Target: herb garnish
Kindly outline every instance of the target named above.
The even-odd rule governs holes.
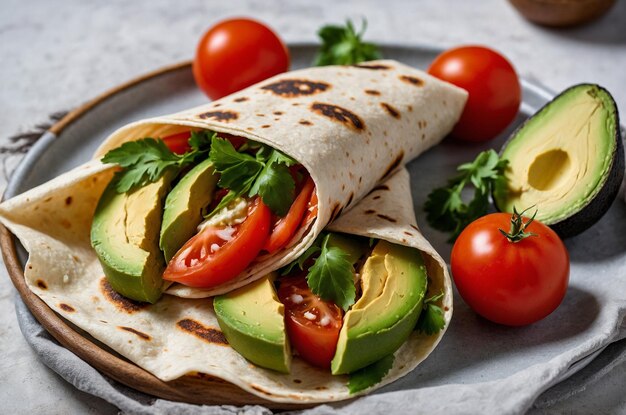
[[[206,156],[211,138],[215,136],[215,132],[202,131],[192,132],[189,140],[190,150],[181,155],[172,152],[161,139],[145,138],[140,140],[127,142],[118,147],[107,152],[102,159],[102,163],[110,163],[117,164],[124,169],[116,173],[116,189],[118,193],[123,193],[156,181],[168,171],[172,170],[179,172],[182,168],[198,161]]]
[[[500,158],[494,150],[489,150],[480,153],[473,162],[460,165],[457,169],[461,174],[449,181],[448,185],[434,190],[429,195],[424,207],[427,214],[427,220],[432,227],[438,230],[451,233],[450,242],[454,241],[464,228],[476,219],[486,214],[489,207],[489,196],[495,188],[497,182],[503,180],[508,161]],[[469,184],[473,185],[475,190],[473,199],[467,204],[462,200],[461,192]]]
[[[350,394],[352,394],[366,389],[379,383],[389,371],[392,368],[394,360],[394,355],[391,354],[372,364],[356,371],[350,374],[348,386]]]
[[[319,296],[324,300],[333,302],[345,311],[356,302],[356,289],[354,281],[355,269],[350,260],[350,255],[338,246],[330,246],[328,243],[331,233],[320,235],[313,245],[306,250],[296,261],[284,268],[282,275],[288,274],[297,266],[303,271],[308,259],[319,253],[312,266],[308,267],[307,280],[308,286],[314,294]]]
[[[438,306],[434,304],[444,296],[443,292],[424,300],[423,305],[423,309],[416,325],[416,330],[423,332],[428,335],[431,335],[440,331],[445,327],[445,323],[443,310]]]
[[[314,62],[314,66],[339,65],[348,65],[370,60],[380,59],[381,55],[376,44],[361,41],[368,23],[364,20],[360,31],[357,33],[352,22],[348,19],[345,26],[329,25],[324,26],[317,32],[322,44]]]
[[[288,211],[294,199],[295,182],[287,167],[297,164],[295,160],[268,146],[250,141],[238,151],[234,147],[230,141],[218,137],[215,132],[205,131],[191,132],[189,140],[190,149],[181,155],[172,152],[161,139],[148,138],[124,143],[119,147],[110,151],[102,158],[102,162],[117,164],[124,169],[116,173],[116,189],[120,194],[156,181],[168,171],[180,172],[184,167],[201,161],[209,157],[214,165],[216,172],[222,174],[217,185],[230,191],[212,212],[216,212],[238,197],[259,195],[272,212],[283,217]],[[257,152],[253,155],[243,152],[246,148]]]

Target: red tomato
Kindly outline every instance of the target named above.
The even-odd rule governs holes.
[[[334,304],[323,300],[312,293],[307,284],[304,273],[282,279],[278,293],[279,299],[285,306],[285,319],[287,331],[291,344],[302,358],[313,365],[324,368],[330,368],[330,364],[335,353],[343,316],[342,310]]]
[[[492,49],[479,46],[465,46],[448,50],[439,55],[433,62],[428,70],[431,75],[460,87],[468,91],[469,97],[467,103],[460,119],[453,130],[452,135],[460,139],[470,141],[483,141],[492,139],[500,133],[514,120],[519,108],[521,100],[521,86],[515,69],[507,59]]]
[[[244,222],[236,226],[231,240],[225,241],[218,234],[227,227],[207,227],[188,241],[176,254],[169,263],[163,275],[165,280],[178,282],[188,286],[206,288],[217,286],[230,280],[245,270],[250,263],[256,258],[264,245],[269,233],[271,213],[268,207],[257,197],[253,203]],[[213,251],[214,245],[218,248]]]
[[[270,236],[267,240],[263,249],[269,253],[273,253],[287,244],[291,239],[302,222],[308,206],[311,196],[314,191],[315,187],[313,180],[308,176],[302,189],[292,204],[286,216],[278,219],[274,226]]]
[[[179,133],[175,134],[164,137],[162,139],[171,151],[177,154],[183,154],[190,149],[188,141],[191,135],[191,131],[186,131]]]
[[[537,236],[529,236],[517,242],[512,242],[498,230],[508,230],[510,226],[511,214],[505,213],[494,213],[478,219],[465,228],[454,244],[451,256],[451,267],[455,283],[459,292],[468,305],[485,318],[497,323],[513,326],[527,325],[545,317],[557,308],[565,296],[569,278],[569,257],[566,247],[554,231],[542,223],[534,221],[527,227],[526,232],[533,233]]]
[[[217,99],[242,89],[279,73],[287,71],[289,64],[289,54],[285,45],[271,29],[259,22],[248,19],[229,19],[218,23],[206,32],[198,44],[193,65],[193,72],[197,85],[212,99]]]

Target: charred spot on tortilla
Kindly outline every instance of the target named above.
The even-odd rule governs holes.
[[[412,112],[413,111],[413,107],[412,105],[408,105],[407,108],[409,112]]]
[[[302,380],[298,379],[293,379],[293,382],[297,384],[303,383],[302,382]]]
[[[249,98],[245,97],[240,97],[235,99],[234,98],[234,102],[241,103],[239,102],[244,102],[249,100]]]
[[[408,236],[413,236],[413,235],[412,233],[408,231],[404,231],[404,234]]]
[[[313,123],[307,120],[301,120],[300,119],[299,124],[307,126],[309,126],[313,125]]]
[[[335,105],[317,102],[314,102],[311,106],[311,110],[315,113],[326,117],[338,122],[351,129],[361,133],[365,128],[365,124],[359,116],[346,109]]]
[[[381,106],[388,114],[397,119],[401,119],[401,115],[399,111],[395,108],[389,104],[382,102],[384,103],[380,103]]]
[[[65,200],[65,205],[67,206],[71,205],[71,204],[73,200],[72,196],[68,196]]]
[[[273,114],[277,116],[283,115],[283,112],[281,111],[274,111]]]
[[[36,281],[36,285],[40,288],[45,290],[46,289],[48,288],[46,282],[41,279],[37,279]]]
[[[68,312],[74,312],[76,311],[73,307],[69,305],[64,303],[61,303],[58,305],[61,310]]]
[[[397,157],[393,160],[387,168],[381,179],[381,180],[385,178],[395,171],[400,165],[404,157],[404,152],[402,151],[401,150]]]
[[[194,320],[190,319],[183,319],[177,322],[177,326],[184,331],[193,335],[205,341],[221,345],[228,345],[226,338],[220,330],[212,327],[207,327],[200,323]]]
[[[262,125],[261,128],[266,129],[266,128],[270,128],[272,126],[270,125],[265,124],[267,125]]]
[[[420,87],[424,85],[424,81],[422,79],[412,76],[404,75],[400,75],[399,78],[401,80],[412,85]]]
[[[368,89],[364,91],[366,94],[375,96],[379,96],[382,94],[379,91],[371,89]]]
[[[389,188],[388,186],[383,184],[384,185],[379,185],[373,188],[370,192],[370,194],[376,191],[380,191],[389,190]]]
[[[265,390],[259,386],[255,384],[251,384],[250,386],[255,390],[259,392],[268,396],[273,396],[275,395],[270,392]]]
[[[203,113],[198,115],[199,118],[204,119],[209,119],[222,122],[228,122],[232,121],[237,120],[239,116],[236,112],[228,110],[222,111],[211,111]]]
[[[410,225],[410,227],[419,232],[419,228],[418,227],[414,225]]]
[[[149,341],[151,340],[151,336],[133,328],[129,327],[122,326],[118,326],[119,329],[132,333],[136,335],[140,338],[144,340]]]
[[[246,130],[248,131],[252,131],[255,129],[252,127],[247,127]]]
[[[296,98],[294,97],[313,95],[319,93],[324,92],[330,88],[330,85],[324,82],[298,79],[285,79],[261,87],[262,90],[269,91],[279,96],[286,98]]]
[[[324,386],[317,386],[315,389],[320,391],[325,390],[328,388]]]
[[[222,103],[214,103],[212,106],[216,108],[222,106]]]
[[[381,64],[376,64],[358,63],[351,66],[358,68],[373,70],[387,70],[394,69],[390,66]]]
[[[392,223],[396,223],[397,221],[397,220],[386,215],[382,214],[377,214],[378,217],[382,219],[386,220]]]
[[[116,292],[111,286],[106,277],[102,277],[100,283],[100,287],[103,294],[105,298],[116,306],[120,310],[131,314],[135,312],[140,311],[147,307],[148,307],[149,303],[144,303],[129,299]]]
[[[369,210],[365,210],[364,213],[367,214],[375,214],[376,212],[376,211],[372,209],[367,209]]]
[[[377,200],[381,198],[381,196],[379,195],[377,195],[372,198],[373,200]]]

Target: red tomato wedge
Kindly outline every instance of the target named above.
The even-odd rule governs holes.
[[[188,241],[177,253],[169,263],[163,275],[165,280],[181,283],[192,287],[207,288],[213,287],[229,281],[244,271],[247,267],[257,256],[263,247],[269,235],[271,216],[271,210],[257,197],[249,209],[247,217],[244,222],[233,227],[232,239],[227,240],[223,239],[224,231],[229,227],[207,227]]]
[[[164,137],[162,139],[168,148],[173,152],[177,154],[183,154],[190,149],[189,143],[188,142],[191,135],[191,131],[186,131],[179,133],[175,134]]]
[[[307,211],[308,205],[315,188],[313,180],[308,176],[303,187],[291,206],[286,216],[278,219],[273,228],[272,232],[263,249],[269,253],[272,253],[285,246],[291,239],[302,222],[304,216]]]
[[[331,302],[327,302],[312,293],[306,282],[305,273],[281,279],[278,293],[279,299],[285,306],[285,319],[287,332],[292,346],[296,349],[301,358],[313,365],[323,368],[329,368],[335,353],[339,335],[342,325],[343,313],[341,309]]]

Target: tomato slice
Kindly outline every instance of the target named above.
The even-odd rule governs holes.
[[[189,150],[190,148],[188,141],[191,135],[191,131],[187,131],[175,134],[164,137],[162,139],[171,151],[177,154],[183,154]]]
[[[307,211],[308,204],[315,187],[313,180],[309,176],[300,192],[292,204],[286,216],[278,219],[273,228],[272,232],[263,249],[269,253],[273,253],[287,244],[291,239],[302,222],[304,216]]]
[[[304,227],[308,226],[317,216],[318,208],[317,206],[318,204],[317,192],[313,191],[310,199],[307,205],[307,213],[305,217],[302,222]]]
[[[225,231],[229,231],[227,226],[215,227],[207,227],[188,241],[177,253],[168,264],[163,276],[165,280],[181,283],[192,287],[207,288],[213,287],[231,280],[245,270],[250,263],[255,259],[263,247],[269,235],[271,212],[258,196],[249,209],[247,218],[239,225],[233,226],[232,239],[227,241],[223,239]]]
[[[307,284],[305,274],[301,273],[280,280],[280,287],[278,291],[279,300],[285,305],[285,319],[287,331],[291,344],[302,358],[313,365],[323,368],[328,369],[334,356],[342,324],[343,314],[342,310],[333,303],[322,300],[319,296],[313,294]]]

